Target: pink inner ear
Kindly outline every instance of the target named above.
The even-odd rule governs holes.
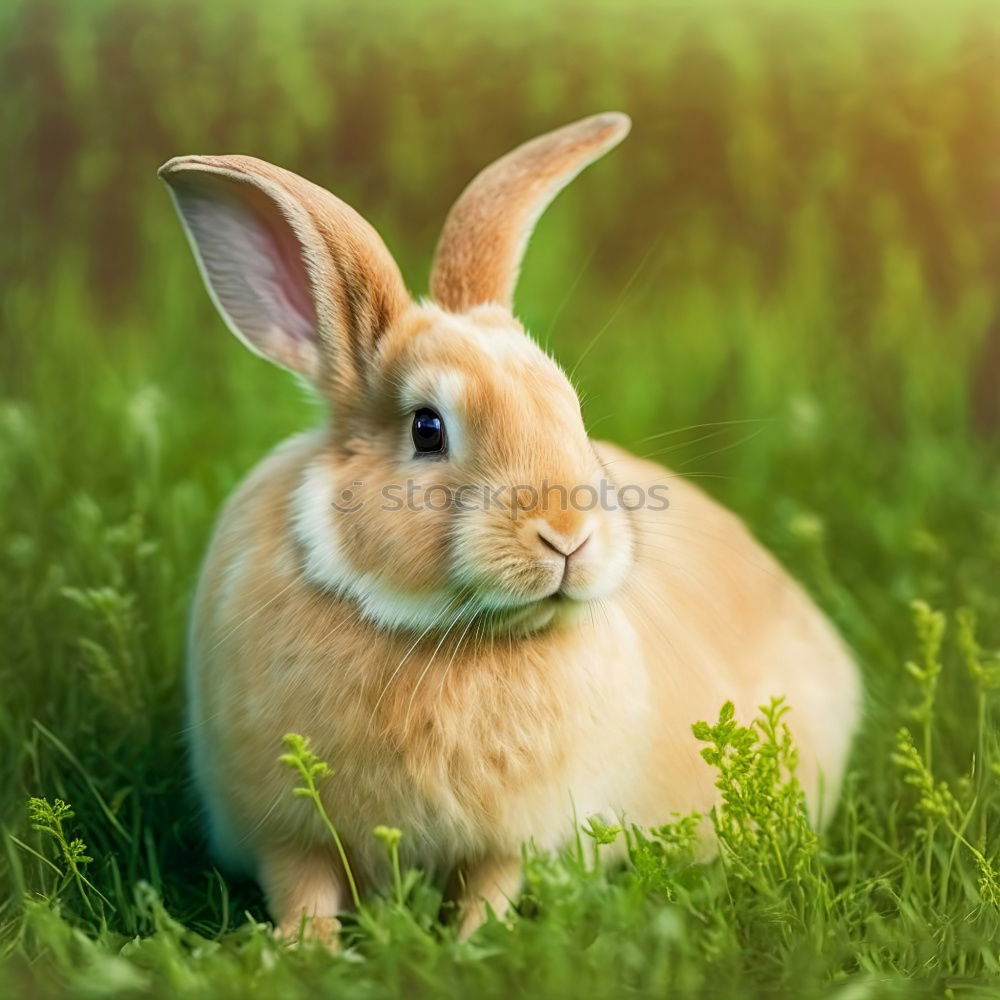
[[[299,320],[290,324],[287,332],[296,339],[316,341],[317,319],[301,246],[289,225],[283,221],[276,225],[265,217],[260,219],[260,223],[267,232],[273,244],[275,260],[274,269],[278,292],[286,304],[286,309]]]
[[[171,181],[175,199],[209,290],[228,325],[251,349],[277,363],[309,377],[316,375],[319,352],[316,308],[301,241],[273,198],[252,184],[218,174],[198,173]]]

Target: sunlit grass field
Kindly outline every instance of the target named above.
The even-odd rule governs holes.
[[[25,995],[240,997],[997,996],[1000,984],[1000,315],[1000,15],[992,4],[656,4],[637,0],[476,5],[427,0],[408,5],[297,0],[271,5],[115,0],[13,0],[0,10],[0,146],[4,153],[0,358],[0,993]],[[623,146],[580,177],[544,216],[524,263],[517,312],[579,384],[592,432],[668,463],[735,509],[810,589],[855,649],[866,678],[866,714],[840,810],[819,841],[806,832],[794,787],[745,749],[728,807],[716,817],[725,857],[709,866],[690,862],[684,821],[656,833],[626,830],[632,863],[611,869],[596,861],[595,841],[615,834],[593,826],[560,858],[527,851],[527,885],[517,913],[461,944],[437,918],[441,888],[403,872],[402,891],[347,919],[341,955],[274,941],[259,891],[213,869],[185,780],[181,682],[187,605],[213,518],[228,491],[275,442],[322,416],[289,378],[243,351],[212,310],[155,170],[174,153],[252,152],[326,184],[379,227],[418,295],[446,208],[478,167],[534,133],[612,107],[632,114],[635,129]],[[55,822],[56,799],[73,811]]]

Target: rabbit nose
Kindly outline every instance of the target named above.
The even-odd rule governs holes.
[[[592,536],[592,531],[588,528],[574,536],[567,536],[557,532],[547,524],[543,524],[537,527],[537,533],[544,546],[568,559],[580,551],[589,541]]]

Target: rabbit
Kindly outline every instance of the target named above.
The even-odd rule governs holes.
[[[524,246],[540,213],[571,178],[622,140],[632,124],[625,114],[604,112],[528,141],[481,171],[448,214],[433,260],[429,300],[412,299],[390,253],[371,225],[333,195],[283,168],[243,155],[177,157],[160,168],[210,296],[226,324],[247,347],[306,381],[326,403],[328,420],[278,446],[232,494],[214,531],[194,598],[187,660],[188,738],[195,786],[207,816],[210,847],[221,864],[259,881],[278,933],[336,940],[338,914],[350,909],[346,870],[312,803],[291,793],[295,777],[279,760],[285,733],[303,733],[335,773],[318,787],[361,892],[376,891],[390,878],[384,847],[372,834],[379,823],[401,829],[401,860],[447,882],[462,937],[515,901],[521,885],[523,844],[554,851],[575,835],[578,818],[599,814],[642,825],[663,824],[676,812],[710,811],[718,794],[690,727],[731,700],[747,722],[770,696],[785,696],[811,817],[820,825],[834,807],[861,705],[857,666],[831,624],[740,521],[691,483],[614,445],[589,439],[576,392],[557,363],[531,339],[511,311]]]

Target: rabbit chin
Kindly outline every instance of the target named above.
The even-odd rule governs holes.
[[[529,603],[500,610],[486,610],[480,614],[484,633],[494,635],[524,636],[575,622],[592,606],[592,601],[570,598],[558,593]]]

